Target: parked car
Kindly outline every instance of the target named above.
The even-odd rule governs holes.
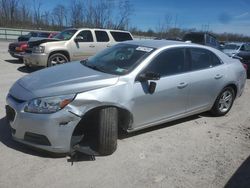
[[[133,40],[132,36],[129,32],[125,31],[114,30],[98,29],[91,29],[84,28],[80,29],[68,29],[63,31],[54,37],[53,40],[44,40],[32,42],[29,42],[29,48],[26,52],[24,57],[24,61],[25,65],[30,66],[53,66],[59,64],[65,63],[71,61],[83,59],[93,55],[98,52],[119,42],[129,40]]]
[[[231,57],[235,55],[239,52],[240,49],[243,44],[244,43],[227,43],[223,46],[222,51],[227,54],[227,55]]]
[[[129,41],[118,44],[99,53],[85,60],[44,69],[25,76],[17,81],[11,88],[7,97],[6,116],[10,123],[13,138],[22,143],[48,151],[60,153],[67,153],[75,150],[92,154],[108,155],[113,153],[117,146],[118,128],[131,132],[203,112],[209,111],[216,116],[222,116],[228,113],[237,97],[241,96],[246,82],[246,73],[239,60],[231,58],[217,49],[196,44],[163,40],[143,40],[139,41]]]
[[[17,58],[21,60],[22,60],[24,54],[26,49],[28,48],[28,42],[24,41],[22,42],[14,42],[9,44],[8,51],[11,56],[15,58]]]
[[[41,38],[49,38],[50,35],[54,33],[55,32],[46,32],[42,31],[36,32],[37,31],[34,31],[30,32],[26,35],[22,35],[18,37],[18,42],[29,41],[31,37],[32,38],[38,38],[36,39]]]
[[[188,32],[190,33],[186,33],[183,38],[183,41],[191,41],[193,43],[204,45],[216,48],[217,49],[221,48],[220,47],[220,45],[216,38],[216,37],[209,33],[199,32]]]
[[[244,43],[239,49],[237,53],[235,55],[242,58],[241,61],[242,63],[247,65],[248,69],[247,67],[247,74],[250,75],[250,43]]]
[[[28,41],[34,41],[40,40],[46,38],[52,38],[58,33],[56,32],[49,32],[51,33],[47,33],[50,35],[45,34],[47,35],[39,35],[39,37],[33,37],[29,38],[29,40],[27,41],[15,42],[9,44],[8,51],[12,57],[17,58],[21,60],[23,59],[23,54],[24,56],[25,52],[28,48]],[[45,37],[42,37],[43,36]]]

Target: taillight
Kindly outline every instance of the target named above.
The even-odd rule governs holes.
[[[242,63],[242,64],[246,71],[248,70],[248,66],[246,64]]]

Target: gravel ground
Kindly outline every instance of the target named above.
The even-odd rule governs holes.
[[[10,87],[17,79],[24,75],[29,73],[22,64],[10,56],[7,52],[8,43],[0,41],[0,125],[0,151],[1,155],[0,164],[0,188],[6,188],[21,187],[28,188],[51,187],[55,188],[70,187],[81,187],[93,188],[100,187],[104,188],[119,187],[133,188],[156,187],[200,188],[207,187],[224,187],[228,188],[233,187],[250,187],[250,112],[249,107],[250,102],[249,98],[250,94],[250,80],[247,80],[244,95],[235,101],[234,105],[229,114],[224,117],[215,118],[206,113],[159,126],[135,133],[127,135],[121,136],[118,142],[118,150],[111,156],[91,158],[87,156],[81,156],[77,162],[71,163],[70,157],[52,157],[40,152],[36,152],[27,147],[12,141],[9,128],[5,116],[5,98]]]

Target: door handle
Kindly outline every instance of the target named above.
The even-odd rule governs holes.
[[[96,46],[94,45],[89,45],[89,47],[94,48]]]
[[[219,74],[218,73],[215,77],[215,79],[219,79],[223,77],[223,75]]]
[[[185,88],[187,85],[188,87],[188,84],[184,82],[180,83],[177,87],[180,89]]]

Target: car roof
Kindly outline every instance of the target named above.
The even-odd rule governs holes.
[[[179,41],[167,40],[133,40],[129,41],[126,41],[123,43],[136,45],[149,47],[153,48],[157,48],[157,49],[168,46],[179,45],[183,45],[188,46],[186,45],[199,46],[199,47],[202,45],[198,45],[191,43],[183,42]]]
[[[89,28],[85,27],[87,28],[68,28],[64,30],[77,30],[78,31],[87,29],[88,30],[96,30],[99,31],[97,30],[103,31],[118,32],[124,32],[129,33],[129,31],[123,30],[108,29],[94,28]]]

